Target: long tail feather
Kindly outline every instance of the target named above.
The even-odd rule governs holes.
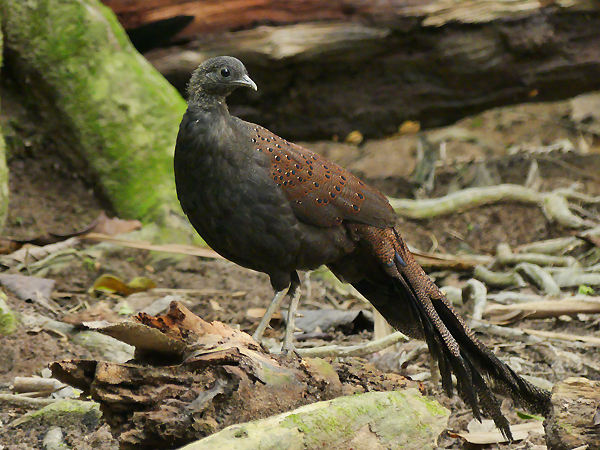
[[[508,439],[512,439],[509,424],[500,409],[500,403],[494,394],[493,389],[509,396],[518,403],[542,415],[548,415],[550,407],[550,393],[533,385],[517,375],[513,370],[495,356],[473,333],[442,293],[416,262],[399,234],[395,230],[393,247],[396,255],[386,260],[394,262],[395,267],[390,267],[389,261],[385,267],[388,277],[385,282],[365,279],[353,284],[380,312],[393,326],[411,336],[425,339],[430,351],[438,363],[443,387],[450,397],[453,393],[452,374],[456,376],[458,394],[471,408],[476,418],[480,420],[482,412],[493,419],[496,425]]]

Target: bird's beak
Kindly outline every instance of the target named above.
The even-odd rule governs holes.
[[[244,75],[243,75],[239,81],[239,85],[242,86],[250,88],[256,91],[257,91],[257,86],[255,82],[246,74]]]

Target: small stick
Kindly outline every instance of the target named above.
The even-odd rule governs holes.
[[[336,345],[302,349],[296,349],[297,353],[303,357],[337,357],[360,356],[368,355],[382,350],[403,340],[407,341],[409,338],[402,333],[397,331],[383,338],[358,345],[352,346],[340,346]]]

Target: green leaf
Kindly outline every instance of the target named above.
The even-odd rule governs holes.
[[[517,411],[517,414],[519,418],[526,420],[534,420],[543,421],[545,420],[544,417],[523,412]]]
[[[578,289],[578,293],[584,295],[594,295],[595,292],[594,289],[589,286],[585,285],[579,285]]]

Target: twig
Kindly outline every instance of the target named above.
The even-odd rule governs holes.
[[[474,322],[472,326],[473,329],[479,331],[483,330],[505,338],[518,338],[524,342],[531,344],[537,344],[544,341],[538,337],[529,335],[520,329],[511,328],[503,326],[499,326],[485,321],[480,321],[476,323]]]
[[[494,272],[481,265],[475,268],[473,275],[475,279],[479,280],[489,286],[500,288],[517,287],[522,287],[526,285],[522,277],[514,271],[504,272]]]
[[[481,320],[487,301],[487,290],[484,284],[475,279],[469,279],[465,285],[462,291],[463,303],[468,304],[472,303],[472,312],[471,316],[472,318],[469,324],[470,327],[475,321]]]
[[[529,329],[522,329],[523,332],[537,337],[542,337],[551,339],[555,339],[569,341],[578,341],[586,343],[595,344],[600,344],[600,337],[588,336],[575,335],[564,333],[559,333],[539,330]]]
[[[559,296],[561,292],[560,288],[550,273],[537,265],[526,263],[522,263],[515,266],[515,271],[528,281],[538,288],[544,291],[548,296]]]
[[[7,407],[19,407],[24,408],[37,409],[41,408],[58,401],[64,401],[63,398],[52,399],[48,399],[32,398],[25,396],[21,395],[5,394],[0,394],[0,405],[3,405]],[[73,401],[80,402],[83,404],[90,404],[94,402],[75,400],[70,400]]]
[[[596,273],[585,273],[583,270],[567,269],[561,270],[554,270],[553,276],[558,286],[563,287],[576,287],[581,285],[596,286],[600,285],[600,274]]]
[[[297,349],[298,354],[303,357],[338,357],[359,356],[363,356],[374,353],[397,343],[402,340],[408,340],[410,339],[400,332],[395,332],[381,339],[354,346],[339,346],[335,345],[303,349]]]
[[[514,265],[522,263],[528,263],[535,264],[539,266],[565,266],[567,267],[576,265],[578,261],[574,258],[569,256],[552,256],[547,254],[533,253],[513,253],[507,244],[498,244],[496,252],[496,261],[503,265]]]
[[[556,317],[563,315],[573,315],[581,313],[590,314],[596,314],[600,313],[600,301],[564,299],[562,300],[544,300],[525,303],[521,303],[514,305],[489,305],[484,312],[484,316],[487,320],[494,316],[507,314],[509,312],[522,311],[527,319],[542,319]]]
[[[506,291],[495,294],[488,294],[488,299],[498,303],[505,304],[522,303],[538,301],[546,300],[548,296],[542,296],[535,294],[525,294],[521,292],[515,292]]]
[[[13,391],[20,394],[31,393],[38,395],[43,395],[45,396],[68,386],[54,378],[26,377],[15,377],[13,384]]]
[[[548,220],[555,221],[561,225],[574,228],[591,227],[595,226],[598,223],[588,220],[582,219],[574,214],[570,211],[566,197],[560,194],[551,193],[543,196],[542,209]]]

